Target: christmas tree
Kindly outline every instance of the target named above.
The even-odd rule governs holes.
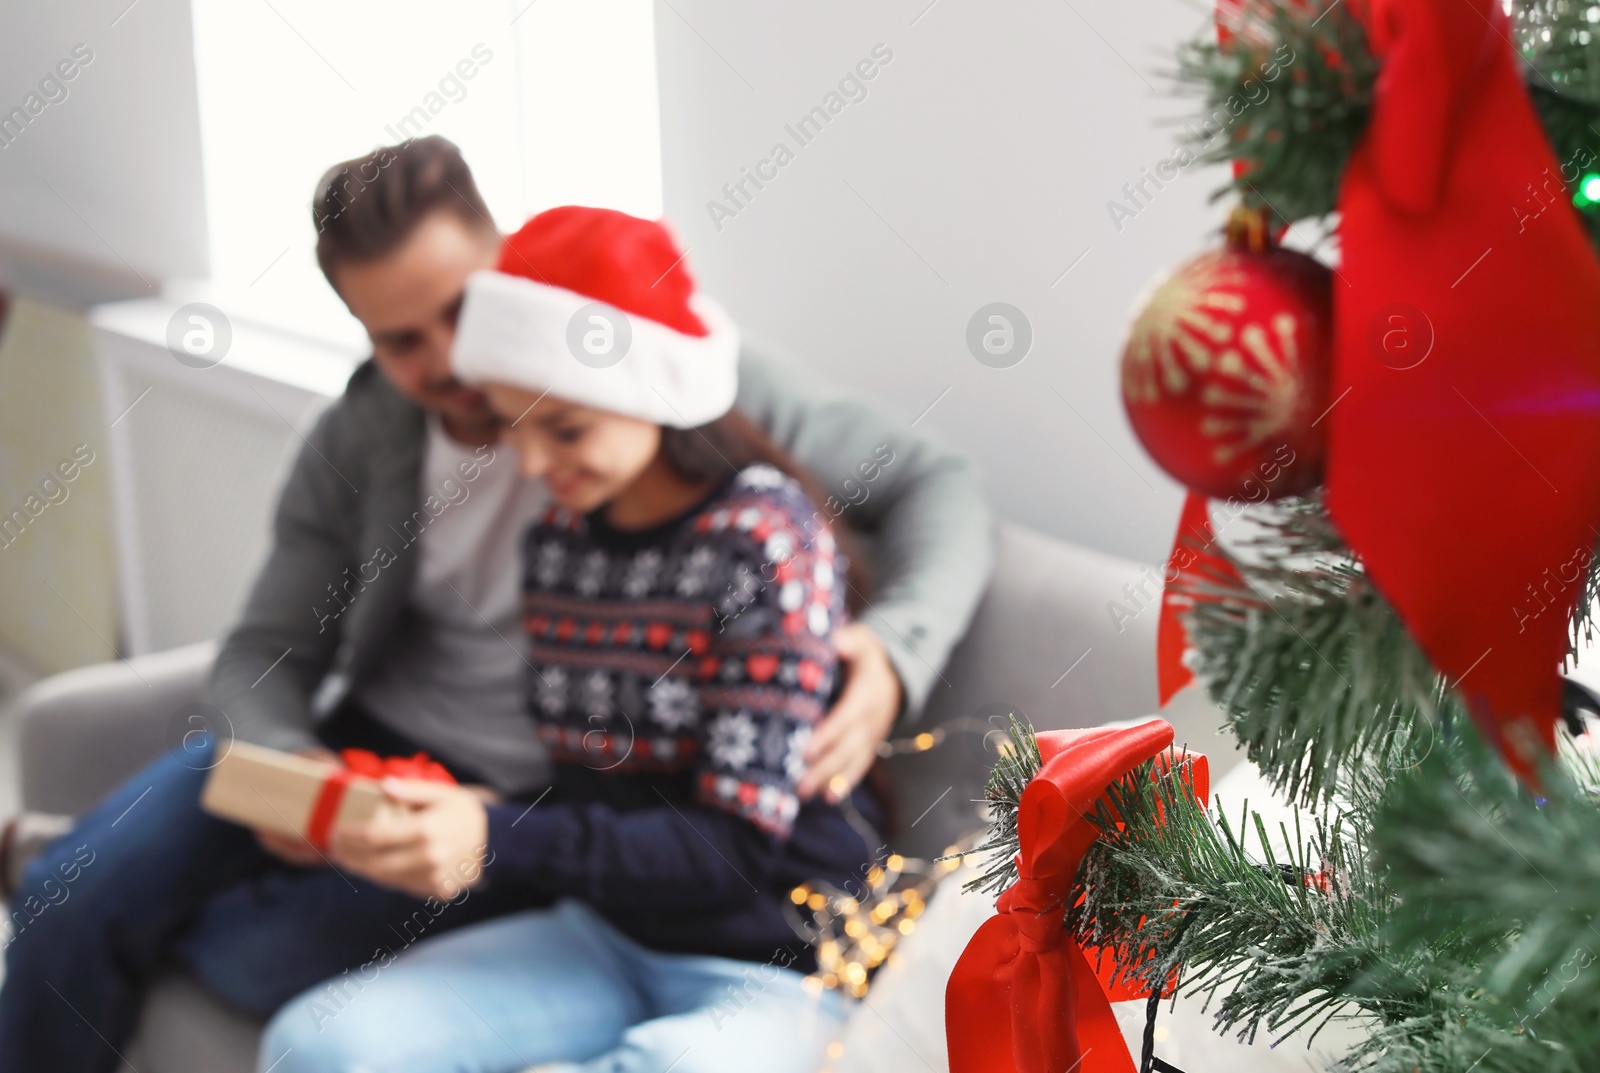
[[[1217,1031],[1291,1046],[1338,1018],[1358,1018],[1366,1037],[1338,1067],[1365,1073],[1566,1073],[1600,1066],[1600,764],[1579,711],[1596,698],[1561,676],[1593,633],[1600,490],[1600,5],[1569,0],[1247,0],[1220,6],[1216,27],[1181,51],[1176,74],[1205,104],[1187,151],[1235,169],[1221,196],[1238,203],[1225,248],[1189,263],[1156,289],[1124,356],[1124,389],[1135,430],[1157,460],[1192,490],[1167,575],[1162,628],[1163,699],[1192,675],[1207,689],[1251,761],[1297,809],[1298,821],[1271,829],[1241,802],[1229,814],[1206,807],[1203,770],[1179,751],[1152,755],[1151,737],[1046,739],[1019,725],[989,784],[992,865],[979,883],[1016,922],[969,946],[1009,944],[959,981],[963,1002],[989,985],[1011,1004],[1010,1058],[988,1063],[950,988],[952,1069],[1130,1069],[1127,1056],[1086,1046],[1082,972],[1023,963],[1062,942],[1083,951],[1108,995],[1184,993],[1210,995]],[[1338,237],[1326,280],[1277,246],[1288,226]],[[1076,840],[1070,873],[1050,898],[1039,841]],[[1043,995],[1055,1008],[1030,1029],[1021,1008]],[[1148,1035],[1136,1068],[1165,1070]]]

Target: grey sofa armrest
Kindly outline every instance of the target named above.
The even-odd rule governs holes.
[[[199,702],[217,646],[212,641],[119,662],[95,665],[52,676],[25,690],[15,701],[14,716],[18,721],[23,806],[29,809],[78,815],[156,756],[178,744],[187,726],[185,707]]]

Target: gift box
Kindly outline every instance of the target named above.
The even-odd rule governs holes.
[[[209,773],[200,801],[207,813],[255,828],[303,838],[322,850],[335,829],[368,824],[384,809],[404,807],[387,800],[377,779],[388,772],[380,766],[366,774],[357,769],[371,765],[329,762],[235,741]]]

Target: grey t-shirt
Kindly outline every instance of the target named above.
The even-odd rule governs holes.
[[[519,611],[521,539],[527,527],[549,501],[544,482],[520,477],[516,453],[505,445],[471,448],[450,438],[436,416],[429,415],[422,473],[422,518],[427,519],[409,552],[420,554],[408,628],[397,632],[380,668],[359,686],[353,698],[386,726],[409,737],[437,757],[469,767],[502,793],[520,793],[548,781],[548,759],[526,711],[526,667]]]

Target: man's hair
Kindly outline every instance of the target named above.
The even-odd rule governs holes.
[[[316,255],[320,267],[332,285],[334,269],[342,263],[377,261],[400,247],[426,217],[437,211],[449,211],[470,227],[492,234],[495,229],[471,172],[456,145],[441,136],[433,135],[374,150],[365,156],[335,165],[319,180],[312,205],[313,220],[318,232]]]

